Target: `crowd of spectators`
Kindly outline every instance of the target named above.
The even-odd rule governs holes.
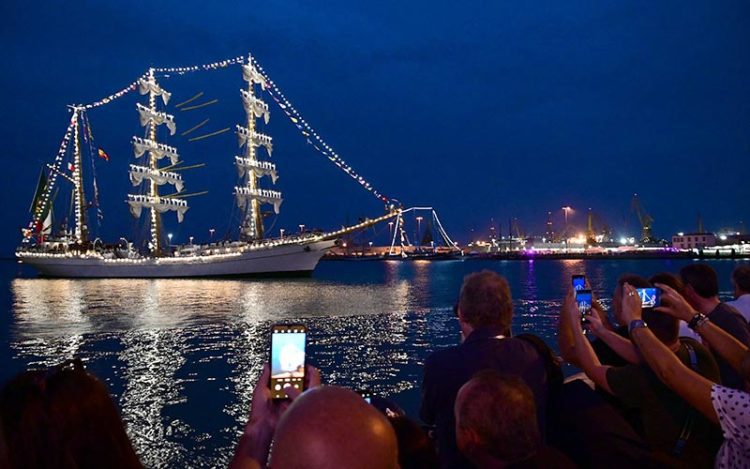
[[[425,362],[421,394],[420,423],[410,418],[394,403],[378,396],[368,402],[352,390],[322,383],[319,369],[306,365],[304,393],[290,385],[283,390],[288,399],[274,399],[269,388],[271,370],[265,364],[253,392],[250,414],[229,466],[235,468],[414,468],[711,467],[750,467],[750,325],[750,265],[742,264],[734,270],[731,280],[735,301],[721,302],[716,272],[707,264],[690,264],[677,274],[657,273],[649,279],[629,274],[621,275],[613,292],[611,314],[594,297],[590,311],[583,316],[572,286],[561,302],[558,336],[559,358],[538,336],[512,333],[513,305],[509,284],[502,276],[487,270],[465,277],[454,311],[462,339],[460,344],[433,352]],[[104,384],[74,360],[45,371],[26,371],[6,384],[0,392],[0,467],[141,467],[116,408]],[[637,288],[660,288],[661,302],[657,307],[644,307]],[[562,366],[565,361],[582,371],[563,380]]]

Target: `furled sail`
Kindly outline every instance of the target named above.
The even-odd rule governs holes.
[[[177,192],[182,192],[184,186],[184,182],[180,174],[174,172],[164,171],[147,167],[135,165],[131,164],[129,173],[131,182],[134,186],[140,184],[145,179],[151,180],[155,182],[159,185],[170,184],[174,185]]]
[[[237,198],[237,203],[240,208],[245,207],[251,199],[257,200],[262,203],[272,204],[274,207],[274,213],[279,214],[281,205],[283,201],[281,192],[263,189],[258,189],[254,190],[246,187],[235,187],[235,194]]]
[[[176,211],[178,222],[182,222],[185,214],[189,208],[187,201],[178,198],[162,197],[155,197],[144,195],[128,194],[128,200],[126,201],[129,205],[131,214],[136,218],[140,217],[143,208],[152,208],[161,213],[169,211]]]
[[[138,103],[136,104],[140,117],[140,124],[145,127],[150,121],[157,125],[165,124],[168,128],[170,132],[170,135],[174,135],[176,131],[176,125],[174,121],[174,116],[161,112],[156,112],[147,107]]]
[[[252,170],[257,177],[270,176],[274,185],[276,182],[278,177],[275,165],[272,163],[264,161],[252,160],[238,156],[235,156],[235,163],[237,167],[239,176],[243,178],[248,170]]]
[[[148,80],[142,78],[138,80],[139,90],[140,94],[143,95],[150,93],[152,93],[156,96],[161,96],[165,105],[167,105],[169,100],[171,96],[171,93],[166,91],[159,86],[152,78]]]
[[[264,76],[256,70],[252,63],[244,64],[242,66],[243,79],[249,83],[259,84],[264,91],[267,86],[266,80]]]
[[[238,125],[236,126],[238,139],[238,145],[241,147],[247,144],[250,139],[255,146],[265,146],[269,156],[272,156],[273,145],[272,142],[272,137],[253,131],[252,132],[245,127]]]
[[[260,99],[253,96],[252,94],[245,90],[240,89],[245,110],[249,117],[253,115],[257,118],[263,117],[266,124],[268,124],[270,119],[269,105]]]
[[[165,157],[169,157],[171,162],[173,165],[177,164],[179,157],[176,148],[147,139],[137,137],[133,137],[134,155],[138,158],[144,155],[145,152],[149,152],[158,159],[161,159]]]

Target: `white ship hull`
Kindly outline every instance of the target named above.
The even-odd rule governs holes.
[[[250,276],[303,275],[311,273],[326,250],[336,244],[332,239],[314,242],[263,246],[257,248],[214,254],[153,258],[146,257],[133,259],[109,259],[94,255],[74,256],[55,254],[18,251],[17,256],[22,263],[33,266],[41,276],[75,278],[171,278],[194,277]]]

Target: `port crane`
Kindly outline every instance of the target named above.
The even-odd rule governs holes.
[[[637,193],[633,197],[631,204],[631,208],[636,214],[639,220],[642,229],[641,236],[641,241],[645,242],[649,242],[654,240],[652,233],[653,218],[646,212],[641,203]]]
[[[598,213],[589,208],[588,211],[586,235],[586,243],[589,245],[594,245],[602,242],[606,242],[612,237],[612,230],[599,215]]]

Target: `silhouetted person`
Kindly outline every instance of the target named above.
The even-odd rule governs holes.
[[[463,339],[462,344],[434,352],[425,361],[420,416],[426,424],[435,425],[438,453],[443,467],[465,467],[468,463],[456,448],[454,406],[456,395],[463,384],[479,371],[489,369],[521,378],[532,391],[536,403],[538,422],[542,429],[545,423],[549,389],[546,363],[533,344],[520,338],[512,338],[510,329],[513,313],[512,299],[507,281],[497,273],[485,270],[481,272],[468,275],[463,282],[456,314]]]
[[[456,435],[458,448],[474,465],[480,468],[527,467],[574,467],[573,463],[563,454],[553,449],[544,446],[538,424],[533,393],[518,377],[504,376],[493,370],[486,370],[481,372],[461,387],[458,393],[455,404]]]
[[[682,295],[692,308],[708,317],[710,321],[746,346],[750,346],[750,327],[747,322],[737,310],[719,300],[718,295],[719,291],[717,275],[713,268],[706,264],[691,264],[680,269],[680,276],[684,284]],[[737,371],[733,369],[727,361],[719,355],[717,361],[721,375],[721,382],[724,386],[736,389],[744,389],[744,383]]]
[[[0,418],[8,452],[9,467],[93,468],[99,467],[116,468],[136,468],[141,467],[116,408],[104,384],[95,377],[84,370],[80,360],[75,360],[46,371],[29,371],[22,373],[7,383],[0,393]]]

